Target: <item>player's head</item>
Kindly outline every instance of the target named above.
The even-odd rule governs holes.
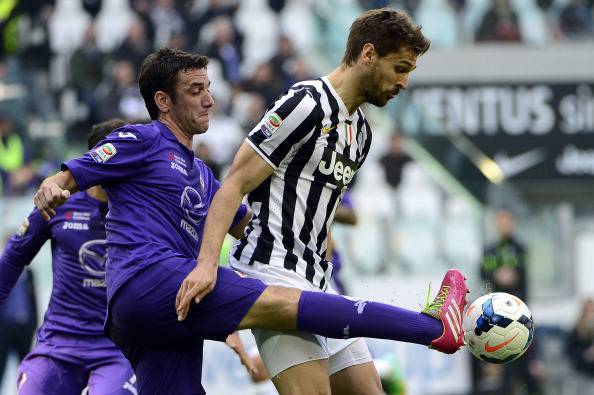
[[[511,210],[506,208],[501,208],[503,209],[499,209],[496,215],[496,227],[500,237],[505,239],[510,237],[513,233],[515,229],[515,215]]]
[[[181,129],[190,134],[204,133],[208,129],[209,111],[214,101],[209,91],[210,82],[207,73],[208,57],[199,55],[191,54],[178,49],[163,48],[147,56],[142,65],[139,78],[139,87],[151,119],[167,118],[177,124]]]
[[[123,119],[115,118],[93,125],[91,132],[88,137],[88,149],[92,149],[94,147],[102,140],[114,130],[119,128],[127,124]]]
[[[382,8],[368,11],[355,20],[351,26],[346,49],[343,59],[343,65],[347,67],[357,67],[360,71],[360,90],[366,102],[379,106],[383,106],[402,89],[407,89],[409,74],[416,66],[417,57],[423,54],[429,49],[430,43],[421,32],[421,27],[415,24],[406,12]]]

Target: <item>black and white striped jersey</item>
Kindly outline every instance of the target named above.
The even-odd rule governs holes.
[[[294,271],[317,287],[325,289],[331,275],[331,264],[324,259],[327,246],[328,229],[333,220],[336,208],[347,186],[367,156],[371,142],[371,130],[360,108],[350,115],[342,101],[325,76],[319,79],[297,83],[270,107],[260,122],[249,134],[246,141],[259,155],[275,169],[272,175],[248,195],[248,202],[254,214],[243,238],[236,243],[231,253],[230,262],[232,267],[239,270],[245,265],[270,265]]]

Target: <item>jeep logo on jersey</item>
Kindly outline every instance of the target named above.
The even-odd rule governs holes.
[[[185,217],[191,221],[195,224],[198,224],[205,215],[205,205],[202,200],[201,196],[196,190],[189,186],[186,186],[182,194],[180,204],[184,213]]]
[[[350,183],[356,171],[357,167],[356,163],[333,150],[325,149],[322,159],[319,163],[317,170],[316,171],[327,177],[326,181],[335,185],[340,189],[342,189]]]
[[[81,267],[88,273],[97,277],[105,277],[105,265],[107,258],[106,245],[105,247],[106,240],[102,239],[97,239],[95,240],[90,240],[86,242],[80,247],[78,256]]]

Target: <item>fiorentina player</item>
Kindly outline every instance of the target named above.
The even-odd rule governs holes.
[[[248,277],[260,279],[269,286],[287,286],[302,289],[295,332],[285,333],[258,326],[253,332],[263,360],[279,394],[382,394],[380,381],[364,340],[355,337],[382,337],[369,331],[371,325],[382,327],[391,321],[400,325],[401,329],[392,328],[390,338],[427,345],[451,353],[462,345],[462,317],[467,289],[463,275],[457,270],[447,271],[437,298],[420,313],[399,309],[365,301],[355,301],[329,294],[337,293],[329,286],[333,264],[325,259],[329,228],[346,188],[365,160],[371,144],[372,132],[360,106],[365,103],[382,106],[408,86],[409,75],[416,67],[417,58],[428,50],[429,42],[406,13],[387,9],[366,11],[352,24],[342,64],[328,75],[315,80],[298,82],[274,103],[239,148],[227,177],[213,201],[206,220],[205,234],[196,267],[181,284],[178,310],[183,317],[193,299],[203,300],[217,280],[218,252],[233,214],[246,194],[254,215],[242,239],[236,243],[230,255],[230,266]],[[353,309],[363,321],[356,331],[352,318],[341,317]],[[336,307],[322,306],[327,300],[337,301]],[[323,336],[354,339],[329,340]],[[317,317],[317,326],[307,320]]]
[[[106,226],[108,259],[106,269],[108,308],[106,331],[130,361],[136,374],[139,393],[205,394],[201,384],[202,349],[204,339],[222,341],[235,330],[253,328],[288,330],[299,329],[332,337],[364,336],[416,342],[428,345],[439,336],[441,340],[432,344],[445,352],[454,353],[460,346],[461,334],[445,328],[439,320],[426,315],[379,303],[366,302],[365,307],[338,296],[278,286],[268,286],[259,280],[241,276],[226,268],[201,264],[194,270],[202,238],[211,236],[205,230],[205,219],[219,185],[208,168],[194,156],[191,147],[193,136],[207,131],[213,99],[209,93],[208,58],[174,49],[163,48],[147,57],[143,63],[139,79],[140,90],[153,122],[143,125],[128,125],[113,132],[97,147],[81,157],[66,162],[61,172],[44,180],[33,199],[43,218],[50,219],[55,213],[55,208],[66,202],[72,192],[99,184],[103,185],[108,195],[109,209]],[[466,288],[463,280],[454,274],[447,278],[450,291],[438,297],[430,310],[438,317],[441,312],[464,299]],[[240,238],[250,217],[239,203],[224,224],[224,232]],[[183,280],[191,271],[194,282],[188,283]],[[208,253],[216,253],[218,262],[220,244]],[[195,283],[202,292],[192,293]],[[196,304],[190,308],[188,294]]]
[[[24,222],[19,231],[9,240],[0,259],[0,305],[4,302],[25,266],[29,264],[47,240],[51,240],[52,254],[53,288],[43,323],[37,332],[37,344],[19,366],[17,386],[19,395],[52,394],[60,395],[79,394],[88,385],[90,394],[136,394],[135,379],[131,366],[122,353],[104,334],[103,327],[106,308],[105,267],[106,254],[105,239],[105,216],[107,212],[107,196],[100,186],[94,186],[73,195],[66,204],[60,207],[51,221],[45,221],[37,210],[33,211]],[[125,124],[122,120],[114,119],[94,126],[88,140],[89,149],[113,130]]]

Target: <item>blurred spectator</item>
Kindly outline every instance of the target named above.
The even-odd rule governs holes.
[[[216,179],[220,179],[221,173],[221,167],[214,161],[213,161],[210,149],[208,145],[199,141],[198,143],[194,145],[194,152],[196,156],[210,168],[213,174]]]
[[[151,19],[150,12],[152,4],[152,0],[129,0],[129,4],[131,9],[133,10],[137,17],[141,19],[145,28],[146,38],[152,47],[154,43],[155,35],[155,28]]]
[[[284,90],[281,82],[275,75],[272,67],[270,63],[265,63],[257,66],[257,67],[252,76],[241,83],[241,87],[245,92],[256,93],[262,96],[267,103],[274,101],[279,94]]]
[[[293,63],[296,58],[296,54],[294,48],[293,43],[289,37],[283,34],[278,40],[276,52],[270,60],[269,63],[275,76],[280,79],[284,89],[291,87],[296,80],[292,76],[292,70]]]
[[[588,299],[583,303],[580,315],[567,339],[567,353],[572,364],[577,373],[575,380],[576,387],[574,393],[582,395],[594,395],[594,300]]]
[[[559,19],[559,23],[561,30],[566,36],[575,38],[579,37],[590,36],[594,33],[594,16],[591,4],[590,4],[585,0],[572,0],[562,9]]]
[[[404,136],[399,132],[395,132],[390,137],[388,151],[380,157],[379,162],[383,168],[387,184],[395,190],[397,189],[402,179],[402,174],[404,166],[413,159],[406,153],[404,147]]]
[[[2,387],[2,382],[5,371],[7,359],[13,352],[18,359],[19,364],[30,350],[33,337],[38,323],[34,279],[32,270],[28,268],[21,275],[19,279],[10,293],[4,304],[0,306],[0,390]]]
[[[488,246],[484,251],[483,260],[481,267],[481,278],[486,284],[488,292],[506,292],[518,297],[526,302],[527,294],[526,267],[526,252],[524,247],[516,238],[514,234],[516,223],[514,214],[510,210],[502,209],[496,213],[496,228],[498,235],[498,240],[493,244]]]
[[[97,106],[95,96],[95,91],[102,80],[104,67],[106,62],[106,55],[97,47],[96,38],[96,31],[94,25],[90,24],[86,29],[82,46],[74,52],[70,60],[70,72],[72,84],[76,91],[80,101],[88,107],[89,113],[87,119],[87,123],[91,124],[95,123],[99,119],[97,115]]]
[[[512,9],[509,0],[493,0],[492,6],[484,16],[476,34],[476,41],[521,41],[521,37],[517,14]]]
[[[284,8],[286,4],[286,1],[284,0],[268,0],[268,5],[275,13],[280,14]]]
[[[20,46],[19,60],[27,87],[30,92],[36,92],[31,97],[31,112],[45,119],[51,118],[55,111],[50,85],[49,76],[50,64],[52,56],[49,39],[49,20],[53,12],[53,6],[45,2],[42,1],[38,2],[26,2],[22,3],[23,10],[27,12],[22,22],[21,28],[29,33],[22,36],[22,40]]]
[[[205,54],[209,57],[217,60],[221,63],[224,79],[232,84],[238,83],[240,79],[240,69],[242,57],[240,40],[235,31],[231,20],[226,17],[217,17],[213,22],[213,39],[207,49]]]
[[[93,19],[98,15],[101,10],[102,6],[102,0],[82,0],[82,4],[83,8]]]
[[[485,248],[481,268],[481,278],[486,284],[486,292],[505,292],[516,296],[527,303],[526,256],[525,248],[514,235],[516,223],[515,215],[509,209],[500,209],[496,215],[496,227],[498,238],[496,242]],[[530,394],[542,394],[539,379],[540,364],[536,358],[535,345],[534,342],[523,357],[504,365],[494,365],[482,362],[473,357],[473,378],[476,394],[489,395],[507,394],[511,395]]]
[[[359,5],[360,5],[363,10],[368,10],[386,7],[389,5],[390,1],[388,0],[358,0]]]
[[[11,118],[5,114],[0,114],[0,195],[10,195],[19,193],[26,189],[35,176],[34,172],[30,163],[30,156],[28,147],[23,139],[16,132]]]
[[[200,0],[190,0],[191,5],[188,8],[188,36],[190,40],[190,45],[194,45],[197,44],[199,38],[201,37],[202,29],[209,24],[215,19],[222,16],[232,19],[238,9],[238,5],[236,1],[222,0],[208,0],[204,1]],[[235,31],[236,35],[239,32]]]
[[[18,26],[20,18],[20,11],[17,1],[0,1],[0,56],[17,53],[18,45]]]
[[[198,143],[207,146],[210,162],[221,168],[230,164],[237,150],[245,138],[246,135],[236,119],[221,112],[216,102],[210,112],[209,131],[203,134],[194,136],[193,144],[195,152],[198,152]]]
[[[266,101],[259,93],[255,93],[251,94],[242,94],[242,97],[246,98],[246,102],[238,104],[236,99],[233,107],[243,107],[244,104],[246,108],[239,108],[241,109],[234,108],[232,115],[240,122],[240,125],[246,135],[259,123],[266,110]]]
[[[11,114],[12,120],[16,123],[19,128],[23,127],[29,115],[28,110],[28,104],[30,96],[24,84],[25,77],[19,64],[17,59],[13,57],[3,58],[0,55],[0,113]]]
[[[310,69],[303,59],[296,57],[288,64],[289,79],[284,83],[287,89],[297,82],[312,79],[313,77]]]
[[[98,111],[101,119],[106,119],[122,117],[128,119],[133,119],[145,118],[148,116],[146,108],[137,86],[134,68],[131,62],[124,60],[114,62],[112,74],[98,87],[97,92]]]
[[[144,58],[152,51],[151,43],[147,37],[145,24],[141,18],[137,17],[131,21],[126,37],[119,47],[114,53],[113,57],[117,60],[124,60],[128,61],[133,65],[134,71],[134,75],[138,75]]]
[[[150,17],[155,28],[154,47],[159,48],[165,46],[169,43],[170,39],[173,34],[184,32],[185,24],[180,14],[176,8],[173,0],[155,0],[153,5],[150,10]]]

